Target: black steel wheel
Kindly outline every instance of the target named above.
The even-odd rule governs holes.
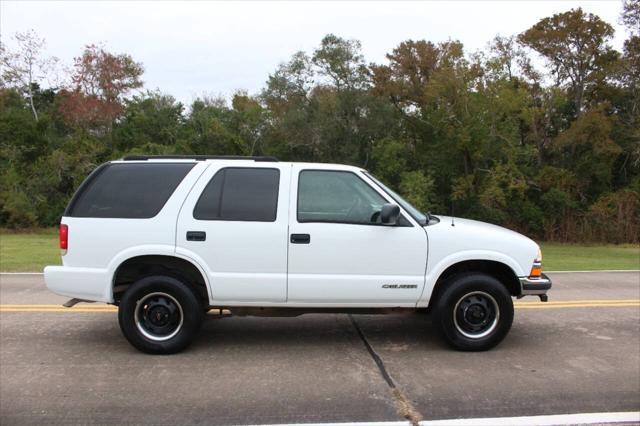
[[[504,285],[494,277],[483,273],[464,273],[452,277],[442,284],[446,287],[435,302],[434,323],[447,343],[458,350],[471,351],[477,351],[488,350],[502,341],[510,329],[513,321],[513,304],[511,296]]]
[[[202,322],[204,313],[201,304],[194,293],[187,285],[175,278],[166,276],[150,276],[142,279],[131,285],[127,290],[120,301],[118,315],[120,327],[124,335],[133,346],[144,352],[158,354],[166,354],[180,352],[192,341]]]
[[[473,339],[480,339],[490,334],[497,327],[500,317],[500,310],[497,301],[489,293],[482,291],[473,291],[462,296],[455,305],[453,312],[453,318],[454,324],[458,332],[468,338]]]
[[[171,295],[163,292],[155,292],[147,295],[137,301],[134,313],[135,322],[139,332],[150,340],[159,342],[168,340],[175,336],[179,332],[182,327],[184,318],[182,307],[178,301]]]

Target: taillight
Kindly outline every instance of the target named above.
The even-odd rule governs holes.
[[[64,224],[61,224],[59,230],[59,244],[61,252],[63,256],[67,253],[68,247],[68,225]]]

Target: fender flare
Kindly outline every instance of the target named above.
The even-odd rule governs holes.
[[[445,270],[452,266],[465,261],[491,261],[501,263],[510,268],[518,278],[525,275],[520,265],[512,257],[500,252],[485,250],[464,250],[449,255],[441,259],[433,266],[428,261],[427,272],[425,279],[425,284],[421,295],[417,303],[416,307],[427,307],[433,291],[438,280]]]
[[[201,275],[206,286],[209,299],[212,297],[212,289],[208,273],[206,273],[200,262],[187,254],[183,253],[178,253],[173,245],[144,245],[138,246],[130,247],[120,252],[112,258],[107,267],[107,274],[110,284],[109,293],[110,303],[114,302],[113,290],[115,277],[119,267],[125,262],[133,258],[143,256],[164,256],[178,258],[187,261],[195,267]]]

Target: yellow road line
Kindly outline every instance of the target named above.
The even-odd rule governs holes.
[[[573,308],[602,307],[640,307],[640,303],[629,302],[631,303],[613,303],[609,304],[603,303],[594,303],[572,304],[561,304],[547,305],[543,303],[539,304],[535,303],[522,304],[514,305],[515,309],[550,309]]]
[[[606,304],[625,303],[640,303],[640,299],[585,299],[583,300],[559,300],[544,302],[534,301],[536,302],[515,301],[513,305],[554,305],[559,304],[563,305],[570,304],[598,304],[602,303]],[[0,304],[0,308],[63,308],[63,305],[55,304]],[[86,304],[78,304],[71,308],[64,308],[66,310],[89,309],[116,309],[116,306],[99,303],[93,304]]]
[[[550,300],[547,302],[534,302],[516,301],[515,304],[534,304],[543,303],[551,305],[552,304],[557,304],[590,303],[640,303],[640,299],[587,299],[583,300]]]
[[[0,312],[47,312],[76,313],[87,313],[100,312],[113,313],[117,312],[117,307],[110,305],[99,304],[95,305],[77,305],[71,308],[66,308],[61,305],[45,304],[0,304]]]
[[[593,299],[589,300],[574,300],[560,301],[538,302],[522,302],[516,301],[513,306],[517,309],[550,309],[600,307],[640,307],[640,299]],[[26,312],[47,313],[52,312],[59,313],[114,313],[118,311],[116,306],[100,304],[96,305],[77,305],[71,308],[65,308],[60,305],[48,304],[0,304],[0,312]]]
[[[513,307],[520,309],[547,309],[560,308],[583,307],[640,307],[640,299],[613,299],[609,300],[603,299],[598,300],[583,300],[561,301],[537,302],[515,302]]]
[[[61,305],[51,304],[0,304],[0,308],[32,308],[36,309],[59,308],[63,308],[68,310],[85,309],[113,309],[116,307],[112,305],[101,304],[91,305],[80,304],[75,306],[71,308],[66,308]]]
[[[0,312],[24,312],[47,313],[53,312],[68,313],[117,313],[117,309],[86,309],[78,308],[74,309],[66,308],[38,309],[30,308],[6,308],[0,307]]]

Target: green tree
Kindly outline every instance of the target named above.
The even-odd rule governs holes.
[[[19,32],[14,34],[13,38],[17,46],[13,50],[0,41],[0,87],[4,86],[13,88],[24,93],[28,101],[35,120],[38,121],[38,113],[35,100],[35,92],[41,83],[47,76],[51,77],[55,73],[54,69],[58,61],[57,57],[44,57],[44,51],[46,44],[44,38],[40,38],[35,31],[31,30],[26,32]]]
[[[148,91],[140,95],[133,96],[130,100],[126,100],[123,115],[116,125],[113,131],[115,140],[114,149],[122,153],[141,152],[177,153],[176,148],[180,145],[179,140],[182,126],[185,119],[183,115],[184,107],[171,96],[156,92]]]
[[[630,30],[632,34],[637,36],[640,35],[640,0],[623,0],[623,9],[621,19],[622,24],[626,26]]]
[[[616,53],[608,44],[614,33],[613,27],[596,16],[590,13],[584,13],[582,9],[578,8],[543,19],[517,37],[522,44],[533,49],[546,59],[551,69],[551,73],[558,85],[567,84],[570,89],[575,108],[575,113],[578,117],[584,111],[585,95],[606,76],[606,69],[616,58]]]
[[[328,34],[311,52],[298,52],[274,70],[257,96],[239,90],[229,99],[202,96],[186,108],[170,95],[157,91],[136,92],[142,87],[142,66],[127,54],[114,54],[90,45],[76,61],[68,88],[46,87],[46,77],[26,86],[4,79],[0,91],[0,225],[14,227],[47,226],[56,224],[74,190],[96,165],[131,153],[162,154],[274,155],[283,160],[348,163],[365,167],[421,209],[445,214],[454,203],[456,214],[501,224],[536,237],[560,241],[638,242],[640,221],[639,48],[637,1],[627,1],[621,20],[630,30],[621,55],[608,46],[613,30],[597,17],[577,9],[546,18],[518,36],[497,37],[482,51],[467,53],[460,42],[403,41],[387,55],[385,63],[366,65],[359,42]],[[539,69],[535,69],[530,47],[546,58],[556,82],[551,83]]]
[[[143,83],[141,79],[144,70],[141,64],[137,62],[128,54],[114,54],[107,51],[104,46],[88,45],[80,57],[75,58],[70,86],[61,93],[62,99],[60,110],[68,122],[84,126],[94,127],[105,123],[109,132],[117,117],[122,114],[126,97],[132,90],[142,87]]]

